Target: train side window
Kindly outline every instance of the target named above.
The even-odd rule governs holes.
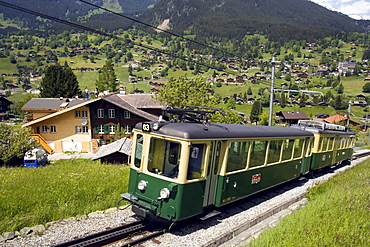
[[[311,156],[313,152],[314,144],[314,138],[309,138],[308,153],[309,156]],[[334,139],[333,141],[333,147],[334,145]]]
[[[342,149],[343,147],[343,139],[341,136],[339,139],[339,149]]]
[[[302,157],[303,148],[305,140],[303,139],[297,139],[299,140],[295,140],[294,151],[293,158],[298,158]]]
[[[283,147],[283,151],[282,158],[283,162],[284,160],[288,160],[292,159],[293,153],[294,140],[292,139],[288,140],[284,140]]]
[[[264,165],[265,161],[266,151],[267,145],[267,141],[254,141],[251,147],[250,157],[249,164],[249,168],[252,168]]]
[[[142,153],[143,139],[143,135],[139,134],[136,137],[135,154],[135,159],[134,163],[135,167],[140,168],[142,157]]]
[[[282,140],[273,140],[271,141],[270,142],[268,152],[267,160],[267,164],[269,164],[276,163],[280,161],[281,152],[282,144]]]
[[[229,145],[228,149],[227,168],[226,172],[230,172],[239,170],[247,168],[246,167],[250,143],[248,142],[230,142]]]
[[[203,156],[204,148],[205,144],[192,144],[190,148],[189,161],[187,177],[188,180],[201,178],[204,170],[204,165],[203,160],[204,162]]]
[[[332,137],[329,138],[328,147],[328,151],[332,151],[334,148],[334,138]]]
[[[320,151],[327,151],[328,149],[328,138],[326,137],[324,137],[323,140],[322,150]]]
[[[323,138],[321,137],[317,137],[319,138],[319,142],[318,151],[322,151],[323,145]]]

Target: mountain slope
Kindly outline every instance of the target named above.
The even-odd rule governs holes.
[[[161,23],[164,19],[169,19],[171,28],[179,32],[186,30],[190,30],[199,35],[209,36],[242,37],[247,32],[262,32],[266,34],[271,38],[275,40],[281,40],[294,38],[299,39],[306,36],[310,36],[316,38],[334,34],[339,31],[364,31],[361,27],[357,26],[355,21],[347,16],[327,9],[312,2],[305,0],[220,0],[161,0],[147,16],[147,21],[157,24]],[[279,31],[284,34],[289,33],[288,37],[279,37]]]
[[[93,10],[97,8],[79,1],[61,0],[5,0],[5,2],[28,9],[36,11],[44,14],[48,14],[54,17],[71,20],[75,20],[79,17],[88,15]],[[87,0],[87,1],[99,6],[114,10],[119,12],[140,14],[148,11],[160,0],[139,0],[141,1],[133,0]],[[8,18],[23,21],[26,27],[36,27],[42,23],[36,22],[36,17],[28,14],[5,7],[0,7],[0,13],[3,13],[5,18]],[[106,15],[102,15],[101,19],[106,18]]]

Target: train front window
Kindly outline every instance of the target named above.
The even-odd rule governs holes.
[[[141,134],[138,134],[136,138],[135,153],[135,159],[134,163],[135,167],[139,168],[141,164],[142,156],[143,137]]]
[[[177,178],[179,170],[179,160],[181,152],[181,147],[180,143],[170,141],[161,139],[152,138],[150,142],[150,149],[148,165],[148,171],[154,173],[168,177],[173,178]]]

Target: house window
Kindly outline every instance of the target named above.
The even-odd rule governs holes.
[[[82,118],[87,118],[88,116],[87,111],[81,111],[82,115]]]
[[[42,133],[46,133],[48,128],[47,126],[42,126]]]
[[[108,117],[111,118],[115,118],[115,109],[108,109]]]
[[[81,118],[81,111],[75,111],[75,118]]]
[[[130,125],[126,125],[126,132],[127,134],[132,132],[132,126]]]
[[[115,134],[115,132],[116,126],[114,125],[109,125],[109,134]]]
[[[99,109],[98,108],[97,113],[98,118],[104,118],[104,109]]]
[[[98,125],[98,130],[99,134],[104,134],[104,125]]]
[[[88,133],[88,127],[86,126],[76,126],[76,133]]]
[[[130,112],[128,111],[124,111],[124,118],[130,118]]]
[[[50,126],[50,133],[56,133],[56,126]]]

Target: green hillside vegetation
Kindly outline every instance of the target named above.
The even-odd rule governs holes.
[[[289,105],[284,108],[275,105],[273,110],[305,110],[310,117],[321,112],[332,114],[347,108],[349,100],[356,101],[356,95],[361,94],[365,79],[368,75],[367,64],[363,59],[368,59],[369,43],[369,35],[354,33],[341,35],[337,37],[329,37],[312,43],[294,40],[282,44],[272,41],[261,35],[247,35],[241,40],[231,40],[223,39],[209,40],[210,44],[220,49],[227,50],[227,56],[219,54],[219,51],[204,47],[197,51],[189,49],[193,43],[177,38],[166,38],[159,34],[148,34],[136,29],[131,29],[127,31],[119,30],[114,33],[122,39],[112,39],[91,34],[66,31],[58,35],[42,36],[36,36],[17,34],[0,36],[0,60],[1,70],[0,85],[8,92],[10,84],[16,85],[19,91],[11,89],[13,95],[8,99],[20,101],[18,94],[23,92],[21,88],[31,87],[35,90],[39,87],[43,72],[47,66],[57,62],[62,65],[67,65],[72,68],[78,80],[82,91],[87,87],[90,92],[95,90],[95,85],[99,71],[107,59],[113,59],[114,69],[121,86],[128,92],[138,89],[149,93],[153,87],[148,85],[149,81],[165,82],[170,78],[178,78],[183,75],[189,78],[196,76],[202,76],[206,79],[216,75],[215,79],[235,78],[239,75],[244,75],[248,78],[241,84],[214,83],[211,87],[220,99],[221,103],[244,113],[249,114],[252,105],[221,100],[227,97],[236,96],[245,100],[251,97],[258,99],[268,99],[266,91],[262,96],[259,92],[264,88],[270,88],[270,76],[264,74],[271,71],[270,59],[276,53],[276,60],[281,61],[280,67],[275,70],[275,88],[280,89],[283,82],[293,89],[321,91],[325,96],[329,90],[333,96],[328,99],[321,97],[316,100],[330,103],[338,93],[337,85],[341,83],[344,89],[340,93],[342,97],[342,106],[335,110],[331,107],[302,107]],[[319,69],[336,69],[340,61],[357,61],[355,72],[335,76],[329,75],[319,76],[315,74]],[[300,83],[295,82],[298,77],[291,74],[293,70],[308,74],[309,78],[302,78]],[[355,116],[361,117],[367,112],[367,108],[359,107]],[[306,93],[307,101],[312,100],[312,96]],[[251,95],[246,95],[249,88],[253,91]],[[292,67],[286,72],[282,71],[288,66]],[[267,78],[255,76],[256,72]],[[276,96],[277,100],[282,94],[277,92]],[[165,54],[154,50],[154,49],[163,50]],[[323,88],[314,88],[319,84]],[[301,96],[297,94],[296,101]],[[184,57],[188,62],[179,58]],[[154,47],[149,49],[144,47]]]
[[[129,176],[129,167],[122,165],[112,165],[102,164],[85,159],[70,159],[68,160],[60,160],[43,168],[32,169],[1,167],[0,170],[0,219],[0,233],[19,230],[25,227],[31,227],[36,225],[67,218],[90,213],[99,210],[103,210],[115,207],[121,193],[127,190],[128,179],[121,179]]]
[[[370,178],[370,173],[368,167],[370,162],[366,161],[349,170],[332,178],[327,182],[310,189],[307,195],[309,202],[303,208],[284,218],[280,222],[276,227],[266,230],[256,239],[246,246],[273,246],[277,247],[294,246],[370,246],[370,225],[368,219],[370,188],[368,182]]]

